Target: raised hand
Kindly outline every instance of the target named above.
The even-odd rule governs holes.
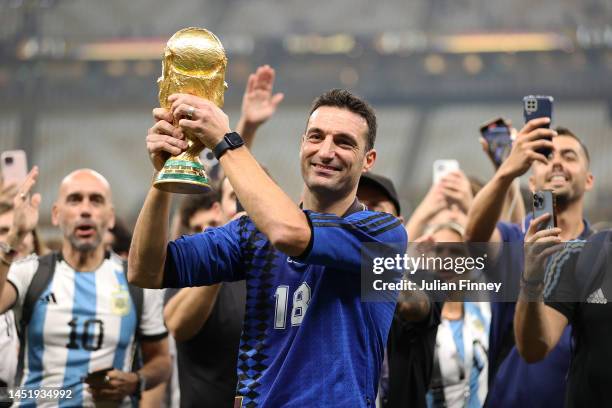
[[[273,89],[275,78],[275,70],[267,65],[259,67],[254,74],[249,75],[245,92],[243,96],[241,113],[242,115],[241,120],[245,121],[245,125],[254,126],[259,126],[269,119],[275,112],[278,106],[284,97],[284,93],[279,93],[273,94]]]
[[[27,176],[23,184],[18,188],[17,193],[13,200],[14,210],[13,224],[10,228],[8,235],[8,242],[11,247],[16,248],[23,240],[28,233],[35,229],[38,223],[39,215],[39,208],[42,197],[38,193],[31,195],[31,191],[36,182],[39,172],[38,167],[34,166]]]
[[[458,170],[459,171],[454,171],[444,176],[440,182],[440,188],[450,208],[455,203],[463,213],[467,214],[471,205],[473,198],[470,181],[462,171]]]
[[[536,150],[544,148],[553,149],[553,142],[544,138],[549,137],[551,138],[556,135],[556,131],[546,128],[539,127],[550,123],[550,118],[538,118],[530,121],[520,130],[513,144],[510,154],[500,167],[499,170],[512,177],[519,177],[528,171],[534,161],[539,161],[547,165],[547,158]]]
[[[536,218],[531,220],[529,227],[524,240],[525,264],[523,275],[523,279],[530,283],[534,283],[543,282],[545,270],[544,266],[548,257],[562,249],[563,245],[560,238],[561,228],[545,229],[538,231],[539,226],[550,218],[552,214],[544,214]]]
[[[172,104],[170,110],[174,118],[178,123],[180,131],[191,138],[199,140],[205,146],[212,150],[223,138],[230,131],[228,116],[218,107],[213,103],[207,100],[193,95],[185,94],[173,94],[167,100]]]
[[[146,139],[146,144],[150,159],[154,167],[157,171],[161,170],[164,164],[169,157],[178,155],[187,149],[188,144],[181,129],[173,127],[173,117],[169,110],[161,108],[154,108],[153,113],[154,119],[156,123],[153,127],[149,129]]]

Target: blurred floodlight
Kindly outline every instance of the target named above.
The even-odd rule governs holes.
[[[445,60],[442,56],[435,54],[431,54],[426,56],[424,60],[424,67],[426,71],[430,74],[435,75],[439,75],[445,72],[446,68],[446,64]]]
[[[464,57],[462,63],[464,70],[471,75],[475,75],[481,72],[483,68],[483,62],[481,57],[477,55],[473,54],[469,54]]]
[[[123,76],[127,73],[128,67],[127,63],[126,63],[122,61],[111,61],[106,64],[105,69],[106,72],[109,76],[114,77],[119,77]]]
[[[353,36],[345,34],[330,35],[332,36],[312,35],[290,35],[284,39],[284,47],[289,53],[296,54],[348,54],[354,49],[356,42]]]

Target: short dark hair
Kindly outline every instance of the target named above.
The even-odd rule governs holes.
[[[132,237],[132,232],[124,221],[120,218],[116,218],[114,226],[109,230],[113,236],[113,242],[111,246],[114,252],[118,254],[128,253],[130,248]]]
[[[309,114],[309,118],[316,109],[323,106],[331,106],[346,109],[360,116],[365,119],[368,127],[368,131],[366,139],[366,151],[371,150],[374,146],[376,137],[377,127],[376,115],[372,107],[362,99],[348,91],[343,89],[331,89],[318,97],[314,100]]]
[[[586,156],[587,160],[587,164],[590,164],[590,155],[586,146],[583,141],[570,130],[568,128],[564,127],[557,127],[555,130],[559,136],[563,136],[570,137],[574,139],[578,142]]]
[[[214,191],[212,190],[205,193],[199,194],[189,195],[184,198],[179,208],[180,220],[181,225],[186,228],[189,228],[189,221],[194,214],[201,210],[208,210],[217,202],[219,202],[219,195]]]

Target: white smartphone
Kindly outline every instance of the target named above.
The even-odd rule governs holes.
[[[451,159],[440,159],[434,161],[433,166],[433,183],[436,184],[446,175],[451,172],[459,170],[459,164],[457,160]]]
[[[26,153],[22,150],[12,150],[3,152],[0,156],[0,166],[4,185],[14,184],[21,185],[26,179],[28,172]]]

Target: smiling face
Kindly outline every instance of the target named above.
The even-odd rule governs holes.
[[[557,198],[557,202],[561,204],[574,202],[582,199],[585,192],[591,190],[593,186],[593,176],[589,169],[588,160],[579,142],[574,137],[560,135],[553,138],[554,149],[546,165],[535,161],[532,167],[532,174],[529,179],[530,187],[533,191],[548,189],[553,190]]]
[[[308,189],[315,193],[334,193],[340,197],[348,194],[356,189],[361,174],[372,167],[376,157],[376,153],[374,149],[366,151],[366,139],[368,131],[367,121],[361,116],[346,109],[330,106],[321,106],[312,113],[308,122],[306,132],[303,137],[300,151],[301,169],[303,178]]]
[[[53,225],[59,226],[63,234],[64,243],[69,243],[74,250],[81,252],[93,251],[102,245],[102,239],[105,232],[114,225],[114,211],[111,201],[110,188],[107,181],[99,174],[90,170],[77,170],[66,177],[62,182],[59,192],[59,196],[52,209],[52,219]]]

